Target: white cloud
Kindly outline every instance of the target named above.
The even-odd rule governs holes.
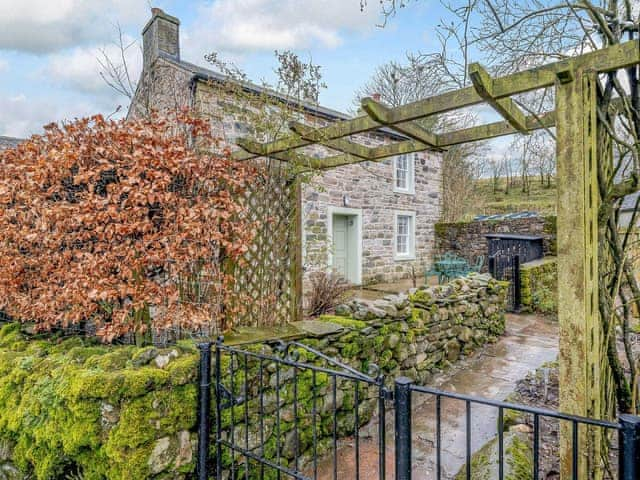
[[[218,0],[200,8],[198,19],[192,29],[185,33],[185,48],[198,55],[214,50],[232,53],[243,53],[251,51],[266,51],[289,48],[293,49],[317,46],[336,47],[342,43],[344,33],[356,31],[363,32],[370,31],[376,28],[377,10],[373,8],[361,12],[358,1],[342,0],[307,0],[303,2],[298,0]]]
[[[87,116],[100,112],[98,106],[92,103],[80,100],[75,101],[71,106],[67,99],[53,99],[31,98],[23,94],[5,97],[0,96],[0,135],[4,135],[25,138],[36,133],[42,133],[42,127],[52,122],[66,120]]]
[[[3,72],[7,70],[9,65],[8,61],[0,58],[0,72]]]
[[[107,98],[114,98],[117,94],[105,81],[100,75],[101,69],[100,61],[105,64],[105,55],[111,60],[116,68],[120,68],[123,64],[119,45],[112,43],[102,47],[78,47],[69,51],[50,55],[46,64],[40,73],[51,82],[59,86],[69,88],[79,92],[94,94]],[[142,67],[142,54],[139,42],[132,43],[133,39],[127,37],[123,40],[128,47],[125,51],[125,60],[129,73],[130,78],[134,83],[138,80]]]
[[[147,0],[24,0],[20,1],[8,0],[0,0],[0,49],[42,53],[52,52],[69,47],[107,41],[114,36],[114,27],[118,22],[126,26],[130,25],[140,28],[149,15]]]

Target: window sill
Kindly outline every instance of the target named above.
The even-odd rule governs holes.
[[[415,195],[415,190],[407,190],[394,188],[394,193],[402,194],[407,195]]]
[[[406,255],[394,255],[394,260],[397,261],[401,262],[402,261],[411,261],[416,259],[415,254],[408,254]]]

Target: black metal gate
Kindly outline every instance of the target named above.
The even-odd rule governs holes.
[[[443,391],[415,384],[405,376],[395,379],[393,390],[384,387],[384,378],[372,364],[367,375],[298,342],[278,343],[263,350],[257,345],[242,348],[224,345],[220,339],[216,344],[200,343],[199,436],[197,475],[198,480],[282,479],[313,480],[321,479],[346,480],[366,478],[405,480],[428,478],[440,480],[450,478],[443,468],[443,446],[452,434],[442,427],[442,416],[453,406],[448,402],[459,402],[464,411],[463,468],[455,478],[473,479],[472,444],[474,415],[487,415],[480,407],[495,410],[498,447],[496,480],[503,480],[506,474],[505,436],[507,411],[529,416],[532,428],[529,434],[533,461],[530,476],[525,472],[518,473],[536,480],[540,479],[541,419],[550,418],[567,424],[571,437],[571,455],[572,479],[579,480],[579,466],[585,459],[586,445],[579,443],[583,432],[599,428],[610,441],[610,448],[617,450],[619,464],[616,472],[608,478],[635,480],[640,479],[640,417],[620,414],[617,423],[564,414],[553,411]],[[414,418],[413,401],[426,396],[432,400],[435,412],[434,443],[436,460],[430,470],[415,472],[414,448],[416,439],[425,441],[411,434]],[[361,473],[361,406],[372,401],[378,416],[376,446],[377,466]],[[387,401],[394,401],[395,472],[386,472],[385,421]],[[338,455],[338,439],[351,435],[353,446],[348,471],[341,464],[345,459]],[[213,390],[215,403],[213,431],[211,427],[212,363],[214,367]],[[320,473],[318,461],[321,457],[329,460]],[[320,435],[330,436],[321,449]]]
[[[488,265],[489,273],[498,280],[509,282],[507,304],[508,311],[517,312],[521,309],[521,289],[520,266],[520,254],[509,252],[500,252],[488,258]]]
[[[351,436],[354,444],[353,469],[348,478],[359,479],[361,474],[360,457],[360,429],[363,423],[360,415],[364,404],[380,418],[385,419],[385,396],[389,395],[376,365],[368,364],[368,375],[337,361],[306,345],[296,342],[280,342],[267,346],[252,345],[241,349],[218,342],[214,346],[214,367],[213,384],[215,420],[214,437],[215,457],[210,459],[211,363],[211,344],[201,344],[200,389],[200,445],[198,465],[198,479],[205,480],[215,473],[215,479],[221,479],[223,470],[229,472],[229,479],[284,479],[309,480],[318,478],[318,461],[322,447],[323,458],[332,464],[323,466],[333,472],[332,478],[338,478],[338,439]],[[385,479],[385,421],[379,421],[377,434],[378,478]],[[325,441],[319,442],[322,434]]]

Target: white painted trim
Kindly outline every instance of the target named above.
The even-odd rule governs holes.
[[[393,188],[395,193],[398,193],[410,195],[415,195],[415,164],[416,154],[410,153],[406,154],[399,155],[392,157],[392,166]],[[408,157],[408,179],[407,177],[408,189],[397,188],[397,173],[396,162],[398,157],[404,155]]]
[[[328,206],[327,209],[327,241],[328,245],[327,260],[327,269],[330,273],[332,267],[333,253],[333,214],[344,215],[350,215],[356,217],[357,226],[356,230],[357,236],[356,248],[357,262],[357,268],[356,285],[362,284],[362,249],[363,237],[362,232],[363,228],[362,215],[362,209],[342,207]]]
[[[393,239],[393,255],[395,261],[399,261],[416,260],[416,212],[414,211],[394,210]],[[407,216],[412,217],[410,228],[409,239],[410,253],[407,255],[399,255],[397,252],[397,238],[398,222],[397,220],[398,216]]]

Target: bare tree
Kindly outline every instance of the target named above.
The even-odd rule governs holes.
[[[127,55],[130,50],[136,48],[140,48],[138,42],[135,40],[127,42],[124,36],[120,24],[117,25],[117,37],[113,44],[117,47],[118,54],[114,55],[105,48],[101,48],[97,59],[100,69],[99,74],[106,84],[119,94],[131,100],[134,98],[137,85],[137,79],[133,79],[128,62]]]
[[[406,64],[392,61],[377,67],[372,78],[357,91],[353,103],[359,106],[361,97],[379,95],[382,102],[393,107],[415,101],[454,88],[457,84],[452,80],[443,79],[442,72],[448,68],[445,58],[422,55],[408,54]],[[469,213],[475,202],[474,197],[476,176],[481,170],[478,166],[482,164],[483,143],[451,146],[443,154],[443,176],[450,180],[443,184],[443,207],[441,219],[447,222],[457,221]],[[472,112],[457,112],[428,118],[420,121],[424,127],[436,131],[440,131],[470,127],[477,122],[477,116]]]

